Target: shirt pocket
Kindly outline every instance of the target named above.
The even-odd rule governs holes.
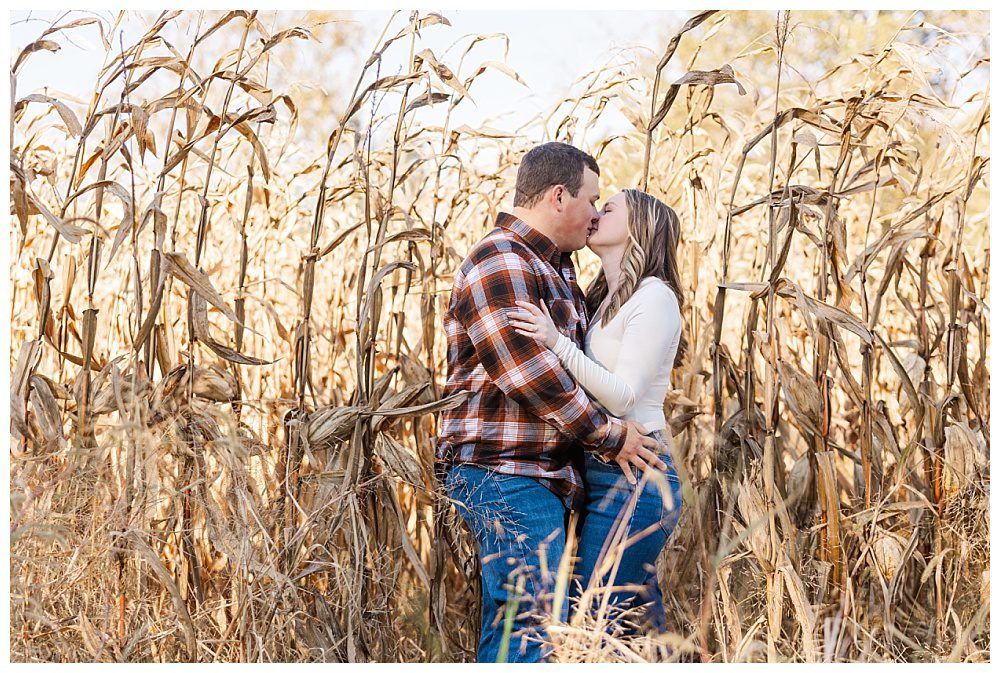
[[[575,342],[577,335],[577,330],[581,322],[582,318],[573,301],[569,299],[556,298],[547,304],[549,312],[556,327],[560,332]]]

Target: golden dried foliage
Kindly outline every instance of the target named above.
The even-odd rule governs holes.
[[[988,90],[983,13],[801,13],[701,13],[692,17],[656,62],[617,63],[583,77],[550,114],[517,131],[452,125],[452,111],[476,93],[476,77],[490,70],[521,80],[505,63],[480,57],[506,35],[460,37],[463,53],[435,54],[421,44],[423,31],[451,29],[443,15],[394,14],[351,85],[318,98],[282,92],[282,69],[354,46],[314,42],[329,16],[300,27],[242,10],[225,13],[162,13],[132,45],[114,44],[115,27],[91,17],[51,27],[12,60],[11,658],[20,661],[271,661],[466,660],[473,656],[478,626],[474,545],[436,486],[433,413],[456,401],[441,399],[446,347],[441,325],[454,269],[510,197],[518,157],[542,139],[574,140],[599,158],[606,188],[643,187],[678,210],[684,231],[680,252],[690,350],[667,401],[685,497],[683,519],[659,562],[671,633],[629,642],[582,615],[551,630],[560,660],[985,660],[989,650]],[[16,76],[30,59],[97,21],[106,51],[105,68],[85,105],[16,89]],[[609,102],[635,126],[629,133],[596,139],[591,132]],[[595,258],[581,252],[582,277],[593,278]]]

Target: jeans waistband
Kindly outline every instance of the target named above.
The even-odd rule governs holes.
[[[663,446],[661,453],[669,455],[671,454],[671,447],[669,443],[664,443],[668,440],[672,438],[672,436],[668,434],[666,430],[655,430],[648,433],[647,436],[653,438]]]

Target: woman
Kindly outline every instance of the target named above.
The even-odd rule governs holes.
[[[662,404],[670,385],[670,372],[686,352],[680,310],[684,305],[675,261],[680,227],[675,211],[650,195],[630,188],[608,200],[588,238],[587,246],[601,258],[602,269],[586,293],[587,312],[592,316],[583,351],[555,328],[546,308],[517,301],[519,308],[508,316],[512,327],[548,346],[593,399],[615,416],[639,422],[668,449],[661,458],[668,466],[664,472],[648,469],[637,482],[615,462],[605,462],[593,452],[586,452],[584,469],[586,504],[579,542],[577,571],[584,587],[613,586],[623,589],[597,597],[598,617],[610,618],[630,607],[645,606],[650,627],[664,629],[662,597],[656,577],[655,560],[680,517],[680,485],[669,451],[670,436]],[[624,622],[625,630],[634,633],[634,624]]]

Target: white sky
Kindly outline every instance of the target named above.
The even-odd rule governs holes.
[[[546,111],[568,92],[574,79],[605,64],[623,49],[640,48],[659,56],[671,36],[693,12],[683,11],[495,11],[443,10],[452,26],[433,26],[423,31],[417,48],[429,48],[444,62],[454,66],[464,46],[447,51],[462,35],[504,32],[511,38],[507,64],[519,73],[530,89],[525,88],[504,75],[490,70],[474,82],[471,92],[473,101],[464,101],[453,116],[453,124],[476,126],[499,114],[504,114],[503,128],[513,129],[540,111]],[[64,47],[55,54],[43,51],[33,54],[18,75],[17,94],[19,98],[45,87],[80,97],[88,97],[97,78],[104,52],[95,27],[88,26],[55,36]],[[11,32],[11,59],[27,44],[36,38],[60,12],[16,10],[10,12]],[[388,10],[353,12],[352,18],[359,22],[357,49],[367,54],[391,14]],[[485,60],[502,60],[502,41],[496,40],[479,45],[466,59],[461,78],[471,74],[471,66]],[[630,124],[610,105],[601,119],[601,131],[625,131]],[[126,47],[139,36],[140,22],[134,13],[127,20],[125,41]],[[396,74],[402,63],[387,57],[382,74]],[[323,55],[322,45],[297,42],[310,54]],[[292,12],[278,20],[281,28],[292,24],[302,13]],[[390,36],[406,23],[402,14],[390,30]],[[110,20],[115,16],[111,10],[99,10],[98,15]],[[74,12],[61,22],[84,16],[83,12]]]

